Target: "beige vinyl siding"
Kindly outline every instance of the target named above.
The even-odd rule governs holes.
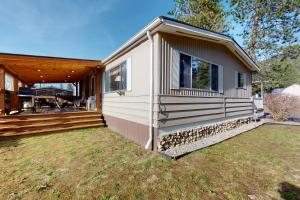
[[[185,38],[162,33],[153,35],[154,43],[154,89],[153,118],[154,127],[160,128],[208,121],[218,119],[222,120],[228,117],[235,117],[244,116],[252,113],[252,104],[249,98],[251,95],[251,73],[231,52],[221,45],[206,42],[201,40]],[[150,59],[149,42],[146,38],[141,42],[136,44],[129,50],[125,53],[106,65],[106,70],[111,68],[131,57],[131,91],[127,91],[121,96],[114,92],[103,94],[103,103],[102,107],[104,116],[110,116],[134,122],[148,126],[149,120]],[[173,90],[171,84],[171,69],[173,52],[179,50],[177,49],[223,66],[224,70],[224,95],[217,92],[186,89]],[[236,70],[247,74],[247,85],[246,89],[235,89],[234,73]]]
[[[149,105],[150,83],[150,59],[149,40],[145,39],[145,40],[139,43],[126,53],[119,57],[113,60],[111,63],[107,64],[105,70],[110,69],[124,61],[130,57],[131,59],[131,91],[125,91],[125,94],[121,96],[115,92],[103,93],[103,102],[102,107],[104,116],[106,115],[142,124],[148,126],[149,122]],[[155,44],[154,46],[155,58],[154,62],[157,62],[158,51],[157,50],[158,38],[159,38],[158,34],[153,36]],[[157,90],[158,80],[155,80],[154,89],[155,93],[157,94]],[[154,107],[158,108],[157,104],[156,95],[154,97]],[[158,119],[157,118],[158,115],[154,110],[154,120]],[[158,69],[154,69],[155,73],[157,73]],[[155,120],[154,124],[158,123]]]
[[[160,88],[160,94],[167,95],[199,96],[216,96],[239,97],[251,97],[251,71],[229,50],[224,46],[220,44],[204,41],[205,40],[196,39],[163,33],[161,33],[161,66],[160,81],[161,79]],[[171,78],[178,78],[179,82],[179,76],[178,72],[172,74],[172,65],[178,65],[178,63],[174,63],[179,52],[183,52],[200,58],[213,63],[223,66],[224,77],[224,84],[223,86],[224,90],[223,94],[213,91],[198,90],[190,89],[173,89]],[[246,74],[246,88],[239,89],[235,88],[235,70]]]
[[[159,127],[166,127],[191,123],[203,121],[207,121],[219,119],[224,119],[224,120],[228,117],[250,115],[254,112],[253,111],[252,102],[247,98],[240,98],[218,97],[214,97],[176,96],[166,95],[159,97],[159,117],[158,121]]]
[[[125,91],[125,95],[120,95],[115,92],[108,92],[103,94],[103,111],[104,116],[106,115],[118,118],[135,122],[146,125],[148,124],[149,108],[149,72],[150,74],[149,65],[149,44],[148,39],[120,57],[114,60],[110,63],[105,66],[106,71],[116,66],[131,57],[131,91]]]
[[[225,120],[228,118],[245,116],[253,114],[252,103],[250,99],[251,95],[251,71],[232,53],[223,45],[202,40],[163,33],[160,33],[159,41],[159,45],[161,53],[160,62],[160,71],[157,75],[160,77],[158,91],[158,102],[159,102],[157,119],[158,127],[162,128],[202,122],[207,122],[217,120]],[[213,91],[178,88],[179,84],[179,71],[171,71],[179,67],[178,59],[179,52],[186,53],[200,58],[215,64],[223,65],[223,93]],[[246,74],[246,88],[235,88],[235,71],[241,72]],[[173,80],[178,83],[176,90],[176,85]]]
[[[226,117],[240,116],[243,115],[249,115],[253,114],[253,102],[248,98],[226,98],[225,101],[225,109]]]

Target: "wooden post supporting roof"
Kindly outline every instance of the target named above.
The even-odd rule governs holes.
[[[90,95],[90,85],[89,76],[85,76],[87,77],[84,79],[85,95],[84,93],[85,98],[88,98]]]
[[[76,87],[75,90],[75,96],[78,97],[79,95],[78,86],[78,82],[76,82],[75,87]]]
[[[96,93],[95,91],[96,101],[96,105],[97,111],[101,113],[102,111],[102,86],[101,88],[102,84],[102,74],[103,70],[97,70],[96,73],[95,87]]]
[[[11,97],[11,111],[17,111],[20,109],[18,108],[19,106],[18,88],[18,81],[19,81],[15,76],[13,79],[13,86],[14,90]]]
[[[84,89],[83,84],[84,86],[84,82],[85,81],[81,80],[79,82],[79,97],[82,99],[84,95]]]
[[[0,115],[4,115],[5,113],[5,72],[4,68],[1,67],[1,64],[0,66]]]

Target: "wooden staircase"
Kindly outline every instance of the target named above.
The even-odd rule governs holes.
[[[101,114],[97,112],[92,112],[87,111],[83,112],[74,112],[58,113],[36,114],[22,115],[6,116],[0,117],[0,140],[16,138],[28,136],[39,135],[57,132],[61,132],[76,129],[83,128],[87,128],[104,127],[105,125],[103,118]]]

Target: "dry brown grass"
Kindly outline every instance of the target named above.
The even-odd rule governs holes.
[[[252,131],[241,135],[217,145],[194,152],[176,161],[167,159],[154,152],[146,151],[137,145],[112,132],[108,128],[79,130],[61,134],[30,138],[7,142],[0,142],[0,199],[153,199],[248,199],[248,195],[254,195],[258,198],[267,199],[278,199],[282,196],[295,197],[294,192],[279,190],[282,184],[287,183],[298,188],[300,184],[300,127],[276,126],[264,126]]]

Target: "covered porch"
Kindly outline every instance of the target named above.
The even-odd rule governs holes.
[[[49,112],[94,111],[101,113],[101,97],[102,89],[101,84],[103,64],[97,60],[92,60],[52,57],[25,55],[0,53],[0,115],[17,115]],[[72,84],[74,91],[59,91],[49,88],[33,88],[38,84]],[[63,101],[73,105],[68,105],[68,109],[63,108]],[[47,107],[40,102],[50,102]]]
[[[101,62],[96,60],[88,60],[39,56],[8,54],[1,53],[0,56],[0,140],[39,135],[57,132],[62,132],[74,129],[101,127],[105,126],[101,110],[101,97],[102,89],[101,85],[102,71],[103,66]],[[69,84],[74,90],[63,90],[51,88],[38,88],[33,86],[47,84]]]

